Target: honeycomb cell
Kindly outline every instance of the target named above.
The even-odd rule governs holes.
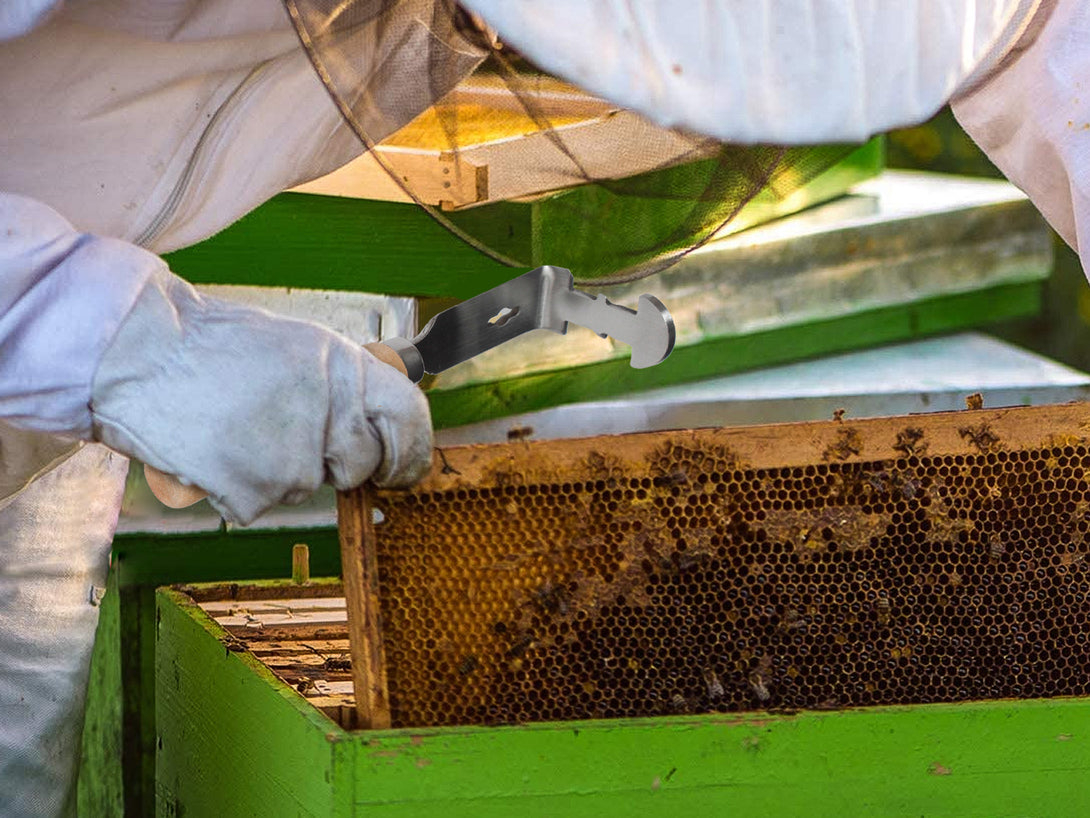
[[[1080,443],[953,454],[919,448],[893,459],[750,468],[726,449],[680,436],[655,447],[639,470],[603,450],[548,481],[507,466],[492,485],[383,496],[385,521],[378,528],[390,698],[395,726],[475,724],[958,701],[977,698],[1088,694],[1090,558],[1090,450]]]

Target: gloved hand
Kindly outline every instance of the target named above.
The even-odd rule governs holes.
[[[90,390],[94,439],[207,491],[212,505],[230,520],[246,524],[276,504],[301,502],[325,480],[344,490],[372,478],[380,485],[393,487],[410,485],[425,474],[431,459],[431,429],[427,403],[421,392],[404,376],[346,338],[320,326],[201,296],[187,283],[163,269],[152,274],[101,359]]]

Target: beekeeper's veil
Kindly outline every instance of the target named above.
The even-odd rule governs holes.
[[[661,268],[718,233],[754,196],[776,200],[788,197],[851,150],[843,144],[817,148],[748,144],[768,132],[786,142],[860,140],[872,132],[930,113],[995,54],[996,42],[1016,36],[1018,0],[944,0],[938,4],[905,3],[873,20],[878,4],[856,0],[828,15],[803,14],[821,4],[798,0],[632,4],[567,0],[469,0],[463,6],[479,8],[519,40],[520,52],[499,41],[477,18],[451,0],[285,0],[309,56],[348,121],[392,180],[450,230],[492,257],[522,268],[547,263],[571,267],[578,279],[625,280]],[[688,124],[719,139],[679,127],[666,127],[545,73],[522,55],[532,51],[555,71],[616,99],[631,100],[660,122]],[[765,12],[778,4],[802,9],[790,25],[770,26]],[[516,220],[498,201],[533,202],[534,219]],[[535,31],[557,48],[533,48]]]

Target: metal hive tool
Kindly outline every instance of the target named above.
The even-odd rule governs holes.
[[[821,708],[1090,694],[1090,435],[1090,406],[1070,405],[975,411],[884,419],[673,432],[445,449],[425,483],[412,492],[380,494],[377,557],[392,726],[487,724],[610,717]],[[282,656],[274,670],[302,690],[316,677],[326,712],[351,711],[350,682],[321,682],[320,642],[306,641],[298,669]],[[296,639],[342,639],[348,635],[342,623]],[[259,641],[285,638],[274,628],[263,635],[241,625],[230,630]],[[321,648],[342,658],[347,640]]]

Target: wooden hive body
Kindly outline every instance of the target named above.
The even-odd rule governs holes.
[[[955,413],[916,417],[675,432],[447,449],[418,489],[378,495],[375,547],[385,665],[393,726],[413,727],[902,704],[1086,694],[1090,685],[1085,598],[1090,586],[1090,454],[1082,429],[1090,414],[1079,405]],[[267,655],[269,641],[312,620],[316,626],[274,659],[274,669],[334,714],[351,701],[348,615],[333,603],[299,601],[247,608],[221,602],[221,623]],[[359,508],[366,494],[342,497],[342,514]]]
[[[1090,712],[1086,694],[1085,594],[1090,475],[1086,405],[1075,405],[740,429],[712,430],[446,450],[430,476],[414,493],[378,495],[377,554],[394,729],[352,730],[354,708],[345,666],[348,624],[337,584],[189,588],[208,612],[180,591],[160,591],[157,629],[158,805],[160,814],[371,815],[628,814],[720,810],[777,813],[927,815],[1082,815],[1089,799],[1079,786],[1090,759],[1079,732]]]

